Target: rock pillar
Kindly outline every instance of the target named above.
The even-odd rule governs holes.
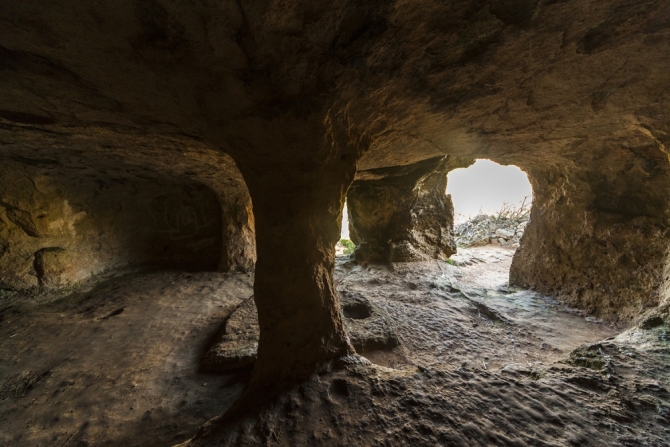
[[[351,240],[357,245],[354,255],[359,262],[403,262],[447,258],[457,252],[453,237],[453,205],[450,196],[446,195],[447,173],[457,167],[466,166],[467,162],[451,157],[431,159],[407,166],[371,170],[359,173],[359,179],[352,184],[347,196]]]
[[[233,153],[247,184],[252,200],[256,234],[256,261],[254,291],[260,329],[258,357],[248,395],[256,397],[274,392],[281,383],[304,379],[329,360],[352,352],[344,327],[333,277],[335,246],[340,236],[341,214],[347,189],[354,177],[358,150],[348,143],[346,135],[340,142],[324,120],[296,120],[291,117],[278,117],[271,121],[256,119],[240,124],[232,131],[240,134],[240,140],[233,140]],[[263,151],[264,157],[245,158],[252,152],[243,150],[249,145]],[[244,397],[239,405],[247,405],[250,399]]]

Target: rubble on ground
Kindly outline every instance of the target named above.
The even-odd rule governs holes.
[[[506,247],[515,248],[519,246],[519,242],[530,219],[530,213],[528,207],[523,207],[516,209],[505,207],[496,215],[491,215],[481,214],[461,224],[454,226],[454,230],[455,240],[458,247],[467,247],[491,244],[496,244]]]

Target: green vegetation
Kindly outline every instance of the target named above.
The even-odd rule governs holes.
[[[347,239],[341,239],[339,243],[345,247],[345,248],[344,254],[352,254],[355,248],[355,245],[351,240]]]

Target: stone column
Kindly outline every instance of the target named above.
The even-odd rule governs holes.
[[[357,246],[354,255],[359,262],[405,262],[447,258],[457,252],[453,237],[453,205],[450,196],[446,195],[447,173],[455,168],[468,166],[471,162],[448,156],[426,160],[410,165],[359,172],[347,195],[350,233],[352,240]]]
[[[254,119],[240,123],[228,132],[239,135],[239,139],[230,139],[233,154],[244,177],[252,200],[256,234],[256,255],[254,297],[258,312],[260,331],[258,357],[249,389],[236,408],[247,406],[250,400],[276,392],[281,384],[304,379],[330,360],[353,352],[344,328],[333,276],[335,246],[340,237],[341,215],[346,192],[355,175],[356,161],[360,153],[355,144],[350,144],[348,133],[340,138],[325,119],[302,120],[284,116],[269,120]]]

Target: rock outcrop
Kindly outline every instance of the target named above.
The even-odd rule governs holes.
[[[470,164],[448,157],[428,160],[408,166],[361,171],[347,193],[350,238],[356,245],[354,256],[360,262],[397,262],[420,261],[431,259],[446,259],[457,251],[453,236],[453,205],[450,196],[446,195],[447,171]]]
[[[516,210],[511,209],[508,212],[502,211],[496,215],[490,215],[482,214],[474,217],[463,223],[456,225],[454,229],[456,245],[460,247],[467,247],[490,244],[498,244],[505,247],[517,248],[521,238],[529,221],[529,210],[524,208]]]

